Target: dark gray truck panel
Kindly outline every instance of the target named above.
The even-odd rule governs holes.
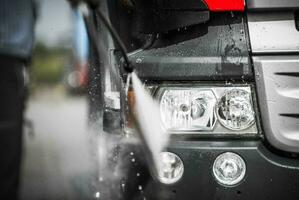
[[[247,40],[245,20],[241,13],[234,14],[229,13],[225,14],[214,14],[208,23],[184,29],[179,33],[161,35],[152,48],[134,53],[130,57],[136,68],[137,73],[142,79],[153,80],[178,81],[189,80],[242,80],[251,79],[253,75],[250,62],[248,40]]]

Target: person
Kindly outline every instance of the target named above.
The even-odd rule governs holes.
[[[32,54],[34,39],[34,28],[37,15],[37,6],[35,0],[0,0],[0,199],[18,199],[18,191],[20,168],[22,149],[22,139],[23,119],[24,107],[26,96],[26,88],[25,71]]]
[[[74,89],[86,88],[88,80],[88,68],[89,46],[89,42],[84,20],[82,15],[78,8],[74,7],[73,8],[73,22],[74,26],[73,35],[73,43],[74,68],[70,74],[68,78],[68,83],[71,88]]]

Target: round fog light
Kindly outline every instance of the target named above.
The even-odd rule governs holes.
[[[213,173],[215,177],[218,182],[224,185],[231,186],[235,185],[242,181],[245,176],[246,170],[246,166],[244,160],[238,155],[234,153],[229,152],[221,154],[217,157],[213,165]]]
[[[181,179],[182,176],[184,171],[184,166],[182,161],[176,154],[169,152],[161,152],[160,155],[160,162],[158,173],[158,178],[161,183],[168,184],[172,184],[176,182]]]

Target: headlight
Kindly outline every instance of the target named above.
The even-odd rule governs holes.
[[[172,90],[166,90],[162,96],[160,106],[161,116],[164,127],[168,130],[182,130],[186,131],[199,130],[212,130],[215,123],[215,116],[213,111],[216,102],[216,98],[211,90],[203,90],[181,89],[174,89]]]
[[[183,86],[169,87],[159,87],[156,93],[156,97],[160,100],[160,111],[163,127],[169,132],[175,134],[201,133],[202,134],[216,134],[220,135],[227,134],[257,134],[257,127],[255,123],[255,115],[252,97],[251,87],[247,85],[227,86],[198,86],[190,85],[190,87]]]
[[[252,125],[254,121],[255,118],[250,95],[247,91],[239,89],[233,89],[225,92],[223,96],[220,99],[217,105],[216,110],[217,115],[219,120],[222,125],[229,129],[234,130],[242,130],[246,129]]]
[[[210,136],[226,136],[230,137],[235,135],[252,136],[256,136],[258,133],[257,123],[255,121],[256,117],[254,109],[253,93],[250,85],[244,84],[225,86],[218,85],[216,86],[188,84],[189,85],[160,86],[152,85],[147,87],[155,98],[159,101],[160,107],[160,114],[163,128],[170,134],[201,135]],[[130,110],[128,110],[125,121],[125,131],[129,134],[134,133],[135,129],[134,121],[130,116]],[[129,108],[134,108],[134,102],[132,96],[135,93],[129,92],[128,100]]]
[[[180,180],[183,175],[184,170],[184,166],[182,161],[176,154],[169,152],[161,152],[160,155],[160,162],[158,172],[158,178],[161,183],[168,184],[172,184]]]

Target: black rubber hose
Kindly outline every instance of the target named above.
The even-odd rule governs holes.
[[[127,55],[127,50],[124,44],[116,31],[113,27],[105,17],[102,12],[98,9],[94,11],[96,14],[106,27],[110,33],[113,39],[117,44],[119,47],[122,54],[124,58],[125,63],[124,67],[125,71],[126,71],[129,73],[133,72],[134,69],[132,64],[130,62]]]

